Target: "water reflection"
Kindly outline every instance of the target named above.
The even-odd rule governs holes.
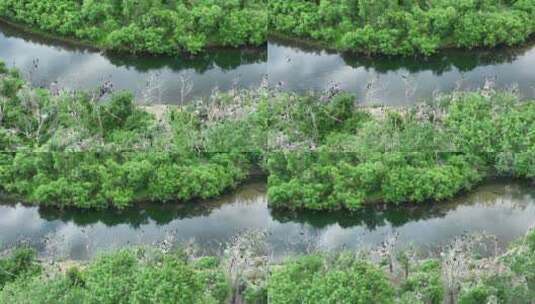
[[[445,242],[456,236],[468,232],[483,231],[497,235],[502,242],[508,242],[522,235],[535,221],[535,190],[528,185],[495,183],[484,186],[472,193],[463,196],[453,201],[438,204],[389,209],[382,211],[368,209],[357,213],[274,212],[267,207],[264,183],[255,183],[246,186],[236,193],[214,201],[175,205],[147,205],[122,211],[95,211],[63,210],[15,205],[0,206],[0,245],[7,247],[24,238],[37,246],[45,254],[58,254],[72,258],[87,258],[102,250],[137,244],[152,244],[164,240],[173,234],[173,240],[179,243],[193,240],[208,252],[220,250],[222,245],[237,233],[248,230],[264,230],[269,232],[268,240],[277,256],[289,252],[302,251],[313,246],[328,250],[372,246],[384,240],[385,236],[395,231],[400,234],[401,243],[432,247]]]
[[[520,48],[503,48],[490,50],[460,51],[446,51],[426,59],[418,58],[371,58],[325,51],[282,40],[271,40],[265,49],[222,50],[212,51],[193,58],[140,57],[99,53],[89,48],[29,34],[0,23],[0,59],[21,69],[34,85],[47,87],[54,81],[67,88],[93,88],[110,79],[118,89],[125,89],[135,92],[138,100],[156,103],[178,103],[185,88],[183,81],[194,84],[184,101],[199,96],[208,96],[215,89],[227,90],[232,88],[257,86],[266,75],[272,85],[280,85],[285,89],[295,91],[324,90],[336,84],[342,89],[356,94],[359,101],[365,104],[383,104],[402,105],[431,99],[435,94],[455,90],[472,90],[482,87],[486,82],[500,89],[513,89],[527,99],[535,96],[535,48],[532,43]]]
[[[0,22],[0,58],[10,66],[19,67],[34,85],[47,87],[56,80],[62,87],[74,89],[93,88],[108,80],[112,81],[117,89],[125,89],[135,92],[139,100],[149,98],[158,103],[175,103],[179,101],[182,78],[194,85],[187,95],[187,100],[196,97],[209,95],[214,89],[228,90],[234,87],[243,87],[258,86],[266,74],[267,49],[223,49],[211,51],[193,58],[147,57],[141,57],[110,54],[103,54],[93,49],[70,43],[64,43],[60,41],[23,32]]]
[[[515,88],[523,97],[530,98],[535,97],[535,70],[531,67],[535,66],[535,47],[532,43],[520,48],[504,48],[489,50],[462,51],[458,50],[446,51],[428,58],[402,58],[376,57],[372,58],[347,54],[342,54],[305,46],[301,44],[275,39],[268,44],[268,68],[269,80],[272,85],[281,85],[284,89],[296,91],[324,90],[337,83],[341,89],[356,93],[360,102],[368,104],[384,104],[401,105],[428,100],[440,92],[449,92],[453,90],[471,90],[481,88],[486,81],[492,83],[496,88],[509,89]]]

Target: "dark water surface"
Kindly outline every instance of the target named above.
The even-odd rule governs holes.
[[[363,104],[373,104],[403,105],[429,100],[439,93],[447,93],[453,90],[475,90],[486,86],[500,89],[513,89],[525,98],[535,98],[535,43],[531,42],[520,48],[503,48],[483,51],[479,50],[466,51],[452,50],[427,58],[369,58],[362,56],[335,53],[303,46],[302,44],[280,40],[272,39],[268,46],[268,71],[270,85],[278,85],[287,90],[303,92],[312,90],[321,91],[336,85],[340,89],[354,93]]]
[[[164,240],[178,243],[193,241],[206,251],[216,250],[238,233],[249,230],[267,231],[269,242],[276,254],[281,255],[290,252],[301,252],[312,246],[327,250],[350,248],[373,247],[395,232],[399,233],[401,244],[421,246],[430,248],[443,244],[464,233],[485,232],[496,235],[502,243],[506,243],[524,234],[535,221],[535,188],[523,184],[494,183],[483,186],[471,193],[449,202],[410,208],[391,209],[386,211],[367,210],[352,214],[346,212],[332,213],[320,213],[306,212],[302,213],[274,212],[267,207],[264,182],[245,185],[236,193],[211,202],[171,205],[148,205],[119,212],[107,210],[101,211],[61,210],[12,204],[0,206],[0,247],[9,247],[21,240],[26,240],[40,248],[43,254],[79,259],[85,259],[102,250],[132,245],[160,243]]]
[[[117,90],[128,90],[136,93],[137,99],[141,102],[149,100],[153,103],[173,103],[186,102],[196,97],[208,96],[216,87],[224,91],[236,87],[245,88],[259,85],[266,74],[267,48],[259,49],[235,50],[230,49],[211,51],[192,59],[164,57],[140,57],[104,54],[92,49],[41,37],[22,31],[0,22],[0,60],[5,61],[8,66],[19,68],[33,85],[48,87],[55,81],[60,88],[77,89],[93,89],[107,81],[111,81]],[[193,84],[190,90],[188,84]]]
[[[125,89],[135,92],[139,102],[164,103],[177,103],[201,96],[208,96],[214,89],[226,90],[236,87],[246,88],[259,85],[266,76],[271,85],[298,92],[314,90],[321,91],[336,85],[341,89],[354,93],[362,103],[400,105],[429,100],[438,93],[447,93],[453,90],[471,90],[485,87],[516,90],[523,98],[535,98],[535,42],[518,48],[502,48],[484,51],[480,50],[467,51],[453,50],[443,52],[429,58],[372,58],[331,52],[273,38],[264,49],[210,51],[193,59],[162,57],[140,57],[104,54],[94,50],[27,33],[0,22],[0,60],[4,60],[8,65],[18,67],[34,85],[49,87],[55,80],[60,88],[81,89],[94,88],[110,80],[116,89]],[[184,83],[192,84],[191,90]]]
[[[489,184],[450,202],[408,208],[390,209],[385,211],[367,210],[357,213],[276,212],[268,209],[264,182],[246,185],[238,192],[211,202],[167,205],[153,204],[121,211],[104,210],[100,211],[65,210],[10,204],[0,205],[0,250],[23,240],[36,245],[42,253],[77,259],[86,259],[101,250],[132,245],[157,243],[167,240],[178,243],[193,241],[206,250],[217,250],[239,232],[250,230],[267,231],[269,241],[277,255],[289,251],[302,251],[313,246],[328,250],[374,246],[394,232],[399,233],[401,243],[432,247],[442,244],[463,233],[486,232],[496,235],[504,244],[522,235],[535,221],[535,189],[530,185],[503,183]],[[339,88],[355,93],[362,102],[400,105],[428,99],[439,92],[479,88],[485,85],[500,88],[513,88],[524,97],[535,97],[535,47],[464,52],[452,51],[426,59],[370,59],[315,50],[281,41],[270,41],[267,50],[218,50],[193,59],[128,57],[110,55],[24,33],[0,23],[0,58],[10,66],[18,67],[34,85],[47,87],[52,84],[66,88],[93,88],[108,80],[115,84],[115,88],[135,91],[139,101],[150,100],[157,103],[179,103],[185,82],[194,84],[185,101],[198,96],[207,96],[216,88],[248,87],[258,85],[267,74],[270,83],[284,89],[302,91],[326,89],[338,83]]]

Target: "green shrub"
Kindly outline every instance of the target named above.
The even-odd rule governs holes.
[[[268,175],[268,197],[270,206],[277,208],[322,210],[359,209],[368,204],[384,203],[389,204],[423,203],[446,200],[472,188],[489,176],[511,176],[531,180],[535,175],[535,107],[533,101],[520,101],[518,97],[500,92],[488,95],[474,92],[452,95],[429,105],[404,109],[368,110],[358,107],[351,95],[335,92],[302,95],[258,89],[215,95],[210,103],[185,106],[167,111],[158,117],[135,105],[132,94],[121,92],[97,97],[90,92],[53,96],[45,89],[30,89],[15,71],[0,77],[0,101],[4,110],[0,127],[0,148],[8,153],[1,156],[0,187],[6,192],[19,195],[30,203],[87,208],[128,207],[139,201],[181,201],[216,197],[246,180],[253,165],[261,166]]]
[[[251,126],[247,121],[235,121],[233,129],[244,129],[244,135],[232,142],[233,135],[223,122],[209,127],[199,123],[201,118],[189,111],[191,120],[173,116],[165,117],[166,128],[152,115],[136,106],[131,94],[123,92],[113,94],[103,100],[95,100],[94,95],[87,93],[72,95],[51,96],[47,91],[27,88],[19,76],[0,77],[0,93],[4,98],[0,102],[6,102],[0,128],[0,149],[12,154],[2,154],[2,168],[0,172],[0,186],[6,191],[20,195],[30,202],[58,206],[74,206],[82,208],[105,208],[109,206],[124,208],[143,200],[155,200],[164,201],[214,197],[235,186],[247,177],[250,164],[249,156],[238,152],[259,151],[259,140],[248,140],[245,126]],[[27,102],[27,98],[32,98],[32,102]],[[40,118],[35,113],[43,113]]]
[[[435,53],[440,49],[454,46],[466,48],[483,47],[494,47],[500,45],[512,45],[522,43],[535,32],[533,17],[535,13],[535,3],[528,1],[503,1],[499,0],[479,1],[445,1],[441,0],[421,1],[385,1],[351,0],[338,1],[326,0],[315,1],[301,0],[276,0],[267,2],[270,14],[269,25],[270,30],[286,36],[310,39],[340,50],[367,54],[400,55],[406,56],[416,54],[429,55]]]
[[[394,293],[390,283],[382,271],[367,262],[356,259],[343,262],[339,260],[325,264],[326,260],[320,256],[306,256],[285,263],[275,269],[268,283],[268,298],[270,303],[280,304],[301,303],[394,303]]]
[[[10,282],[14,281],[22,277],[30,277],[40,273],[41,267],[36,259],[36,253],[33,249],[26,247],[21,247],[14,249],[9,256],[0,259],[0,290],[6,284]]]
[[[222,304],[226,303],[229,293],[229,284],[226,277],[217,264],[198,268],[200,264],[187,262],[179,255],[155,253],[154,257],[150,248],[147,252],[142,250],[127,250],[123,249],[97,258],[84,267],[69,269],[65,274],[59,273],[47,278],[36,276],[15,280],[0,291],[0,303],[131,303],[180,303],[203,304],[207,303]]]
[[[531,230],[526,236],[515,243],[510,250],[504,257],[505,262],[512,270],[512,271],[521,276],[526,280],[528,287],[532,295],[535,295],[535,230]]]
[[[442,274],[441,270],[441,266],[439,262],[434,260],[429,260],[423,262],[415,271],[410,274],[406,281],[402,284],[401,289],[402,294],[408,293],[412,295],[402,295],[402,298],[408,299],[408,298],[416,296],[422,303],[437,304],[443,303],[444,295],[444,285],[441,278]]]
[[[253,0],[238,2],[230,2],[225,0],[205,1],[187,1],[183,0],[165,1],[133,1],[129,0],[121,1],[107,0],[103,1],[45,0],[5,0],[0,4],[0,16],[29,26],[36,29],[90,42],[104,49],[134,53],[142,53],[176,55],[182,52],[198,53],[210,45],[227,46],[260,45],[265,43],[267,35],[267,9],[265,0]]]

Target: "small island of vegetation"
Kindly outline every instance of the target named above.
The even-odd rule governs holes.
[[[1,150],[0,185],[5,192],[17,195],[32,203],[87,208],[126,207],[141,201],[180,201],[216,197],[248,179],[252,168],[260,168],[268,177],[269,206],[280,209],[357,210],[368,204],[403,204],[446,200],[474,187],[489,178],[500,176],[531,180],[535,177],[535,102],[521,100],[512,93],[491,91],[461,92],[446,95],[431,103],[405,108],[361,108],[352,96],[342,92],[307,95],[281,92],[271,88],[247,89],[215,94],[208,101],[155,109],[136,105],[131,94],[125,92],[107,93],[104,88],[87,92],[52,91],[29,87],[16,70],[9,70],[2,66],[0,78],[0,146]]]
[[[531,304],[535,303],[535,229],[509,244],[512,239],[522,234],[533,195],[517,194],[531,201],[514,208],[516,215],[503,222],[515,224],[493,236],[480,231],[482,226],[470,223],[462,226],[444,210],[414,210],[414,204],[440,204],[495,178],[535,182],[535,101],[523,99],[516,90],[495,90],[489,81],[482,89],[433,94],[433,100],[404,107],[366,106],[334,84],[323,92],[300,93],[283,91],[284,83],[241,89],[237,83],[223,93],[214,87],[211,95],[184,103],[187,90],[191,91],[190,79],[181,73],[180,105],[154,105],[148,93],[142,106],[132,92],[115,90],[111,78],[98,88],[77,90],[46,81],[40,87],[0,60],[0,197],[6,200],[6,238],[0,233],[0,264],[0,304],[48,303],[313,304],[349,303],[408,304]],[[269,34],[345,52],[365,54],[355,62],[368,62],[373,55],[403,56],[430,55],[447,48],[489,48],[522,44],[535,33],[535,0],[99,0],[0,0],[0,21],[28,31],[119,53],[117,61],[121,64],[123,53],[190,57],[213,47],[265,46]],[[262,175],[262,196],[259,216],[241,200],[234,211],[224,210],[223,202],[208,207],[196,202],[222,196],[257,175]],[[94,247],[111,249],[93,256],[90,241],[70,244],[71,249],[85,247],[88,260],[77,261],[62,251],[74,239],[96,239],[111,234],[110,222],[134,236],[115,243],[109,238]],[[359,239],[351,252],[346,237],[328,230],[356,228],[349,237],[358,237],[364,222],[368,231],[384,226],[387,235],[369,248]],[[517,200],[512,199],[495,212],[457,210],[463,218],[488,217],[489,228],[499,224],[492,221],[511,211]],[[448,244],[435,244],[437,234],[426,230],[444,230],[448,238],[464,229],[479,231],[453,237]],[[242,229],[237,218],[264,223],[265,231]],[[412,211],[414,221],[429,220],[399,233],[408,224],[400,210]],[[199,208],[192,213],[163,208],[161,204]],[[197,248],[196,237],[215,244],[213,248]],[[282,241],[270,239],[273,235],[295,245],[286,252]],[[411,245],[422,234],[427,234],[420,248]],[[308,211],[316,217],[309,220],[293,211]],[[439,216],[449,218],[440,225],[428,225]],[[192,61],[184,67],[205,67],[205,63]],[[146,89],[153,87],[158,75],[151,75]],[[210,208],[222,208],[218,215],[209,218]],[[39,59],[34,59],[30,74],[37,71]],[[335,242],[332,247],[318,242],[319,238]],[[444,60],[436,55],[440,72]],[[224,55],[209,62],[225,62]],[[223,77],[227,77],[224,64],[220,64]],[[326,212],[340,210],[328,219]],[[29,230],[19,229],[31,220]],[[289,68],[293,59],[285,53]],[[180,218],[175,225],[162,225]],[[26,232],[34,239],[21,239]]]

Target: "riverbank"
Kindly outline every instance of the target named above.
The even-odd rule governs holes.
[[[373,58],[325,51],[321,49],[303,47],[300,43],[295,44],[272,39],[269,45],[269,83],[290,92],[305,94],[311,91],[320,92],[334,87],[355,95],[359,103],[366,105],[404,106],[409,107],[432,100],[439,94],[449,94],[454,91],[472,91],[485,86],[491,86],[497,90],[513,90],[523,99],[533,99],[532,80],[535,74],[525,69],[525,65],[535,64],[535,49],[533,44],[518,48],[501,48],[490,51],[474,50],[440,52],[427,58],[417,57],[394,57],[378,56]]]
[[[55,1],[26,1],[24,5],[16,1],[7,1],[0,8],[0,16],[14,23],[25,24],[25,27],[36,28],[40,32],[54,33],[83,44],[89,44],[102,50],[110,50],[138,54],[165,54],[169,55],[196,54],[209,47],[224,46],[237,47],[251,45],[257,46],[265,43],[266,30],[261,23],[242,23],[237,20],[250,19],[260,20],[268,18],[262,1],[248,2],[245,6],[222,3],[211,5],[196,3],[179,3],[174,7],[149,2],[133,7],[108,1],[81,5],[75,1],[63,0],[61,2]],[[194,18],[197,13],[201,20]],[[63,20],[59,24],[56,20]]]
[[[535,29],[530,21],[533,17],[533,5],[525,3],[507,4],[498,1],[464,4],[438,1],[423,4],[419,3],[404,4],[398,3],[366,3],[355,1],[335,4],[323,2],[291,1],[272,1],[268,4],[270,14],[269,23],[270,31],[292,37],[305,38],[315,44],[327,45],[338,50],[371,55],[411,56],[417,54],[427,56],[445,48],[458,47],[469,49],[480,47],[490,48],[501,45],[514,45],[521,44],[534,34]]]
[[[123,249],[102,255],[90,261],[82,263],[61,262],[42,263],[37,260],[34,251],[27,247],[16,248],[6,257],[0,259],[0,264],[10,275],[0,277],[0,303],[34,303],[49,299],[59,302],[69,302],[74,299],[95,302],[113,303],[128,297],[129,301],[164,301],[190,303],[296,303],[319,301],[331,302],[348,301],[371,303],[480,303],[492,300],[508,303],[528,303],[534,294],[532,262],[535,249],[535,233],[531,230],[507,248],[498,247],[492,235],[480,234],[459,236],[443,247],[437,248],[435,253],[423,254],[416,249],[399,249],[396,234],[388,236],[379,247],[332,253],[312,251],[305,255],[291,256],[279,261],[271,260],[264,233],[252,232],[240,234],[228,243],[222,256],[208,256],[200,254],[191,247],[174,248],[167,245]]]
[[[184,246],[194,241],[198,249],[204,253],[212,255],[220,253],[223,249],[220,245],[231,241],[236,234],[242,231],[265,231],[268,235],[266,241],[273,250],[273,258],[278,259],[290,254],[302,254],[313,248],[329,251],[351,250],[373,247],[382,242],[385,236],[395,231],[399,236],[400,245],[405,248],[416,247],[425,250],[445,244],[455,237],[462,234],[484,232],[495,235],[500,246],[504,246],[520,236],[532,225],[535,217],[535,193],[531,185],[523,183],[495,182],[479,186],[469,193],[461,195],[451,200],[435,204],[390,206],[386,209],[370,206],[351,212],[344,210],[325,212],[327,211],[296,210],[292,211],[269,208],[265,182],[246,183],[235,190],[216,199],[167,204],[157,202],[137,204],[123,209],[82,209],[74,207],[64,207],[25,205],[16,201],[0,203],[0,250],[22,243],[30,245],[37,250],[41,258],[59,258],[83,261],[90,259],[102,252],[106,252],[129,246],[145,246],[163,242]]]
[[[227,91],[235,87],[242,88],[257,86],[261,83],[266,71],[267,52],[265,48],[255,51],[244,49],[209,51],[190,59],[167,56],[141,56],[103,53],[67,43],[63,43],[53,39],[44,39],[39,35],[31,35],[0,23],[0,58],[11,67],[18,68],[27,80],[37,87],[51,87],[68,90],[89,90],[108,82],[112,83],[115,90],[127,90],[133,93],[137,103],[164,104],[188,103],[192,100],[207,97],[216,88],[222,91]],[[91,71],[87,70],[90,65]]]
[[[427,55],[419,54],[414,54],[410,56],[395,56],[384,54],[378,54],[372,55],[352,50],[341,50],[332,44],[307,38],[291,36],[283,33],[270,32],[268,36],[268,41],[277,44],[311,53],[317,53],[336,54],[343,58],[347,58],[348,64],[352,61],[359,61],[366,62],[365,66],[380,65],[382,61],[391,62],[419,62],[421,65],[430,62],[437,61],[446,57],[453,57],[452,54],[460,56],[463,54],[469,57],[479,53],[491,58],[493,53],[504,54],[511,54],[510,58],[516,55],[520,55],[531,49],[535,43],[535,34],[528,36],[525,41],[519,44],[511,45],[498,45],[491,47],[475,47],[468,49],[450,45],[442,47],[432,54]],[[497,60],[501,56],[496,56]],[[359,65],[352,65],[356,67]]]
[[[163,56],[170,56],[168,53],[167,55],[148,53],[140,53],[132,54],[128,49],[118,50],[111,50],[97,46],[93,41],[75,39],[59,35],[49,32],[30,27],[22,23],[10,21],[9,19],[0,17],[0,26],[6,26],[18,31],[20,33],[24,33],[44,40],[52,44],[62,44],[62,46],[68,45],[70,47],[79,48],[83,51],[100,52],[113,56],[126,55],[139,57],[139,59],[146,58],[160,58]],[[212,53],[220,51],[234,51],[239,50],[244,53],[260,53],[267,47],[260,45],[261,46],[245,45],[238,47],[240,48],[220,45],[207,45],[202,53],[198,54],[186,53],[178,54],[181,59],[188,60],[193,60],[200,57],[205,57],[205,53]]]
[[[535,139],[529,133],[535,126],[535,104],[505,92],[483,91],[451,94],[429,104],[401,110],[383,108],[380,114],[358,106],[352,96],[335,90],[319,95],[298,95],[265,88],[217,93],[209,101],[171,108],[156,116],[135,105],[130,93],[112,93],[105,85],[95,91],[72,94],[29,88],[16,71],[6,71],[1,79],[2,94],[9,105],[2,124],[2,150],[12,152],[3,154],[2,186],[5,191],[23,196],[30,202],[61,207],[72,206],[87,208],[126,207],[140,201],[184,201],[218,196],[248,179],[252,166],[260,167],[268,176],[268,196],[270,207],[284,209],[334,210],[343,209],[357,210],[368,204],[380,202],[394,205],[446,200],[471,189],[490,177],[505,176],[530,180],[535,176],[532,158]],[[35,113],[50,113],[45,119]]]
[[[26,33],[33,35],[37,35],[43,38],[68,44],[77,47],[81,47],[85,50],[92,51],[99,51],[100,49],[95,46],[93,42],[74,39],[70,39],[70,38],[57,35],[26,26],[20,23],[13,22],[8,19],[0,17],[0,25],[6,25],[21,32]]]
[[[447,94],[454,90],[473,90],[489,83],[497,90],[514,89],[523,100],[535,97],[531,80],[535,76],[535,72],[524,67],[535,63],[535,47],[517,49],[505,48],[500,50],[453,52],[430,57],[425,60],[410,58],[378,58],[373,60],[358,56],[339,55],[273,40],[269,42],[269,59],[266,51],[257,54],[238,50],[232,51],[206,52],[194,59],[183,60],[167,56],[149,57],[104,54],[97,52],[90,52],[82,47],[74,48],[69,45],[27,34],[3,25],[0,29],[0,56],[9,66],[19,68],[34,86],[45,87],[53,86],[73,90],[90,90],[109,80],[116,90],[127,90],[134,93],[136,102],[142,104],[174,104],[185,103],[201,98],[208,98],[213,90],[227,91],[236,88],[255,88],[269,72],[268,84],[293,92],[304,94],[310,91],[320,92],[334,86],[354,95],[362,105],[408,106],[432,100],[436,94]],[[91,73],[79,73],[86,70],[91,65]]]

